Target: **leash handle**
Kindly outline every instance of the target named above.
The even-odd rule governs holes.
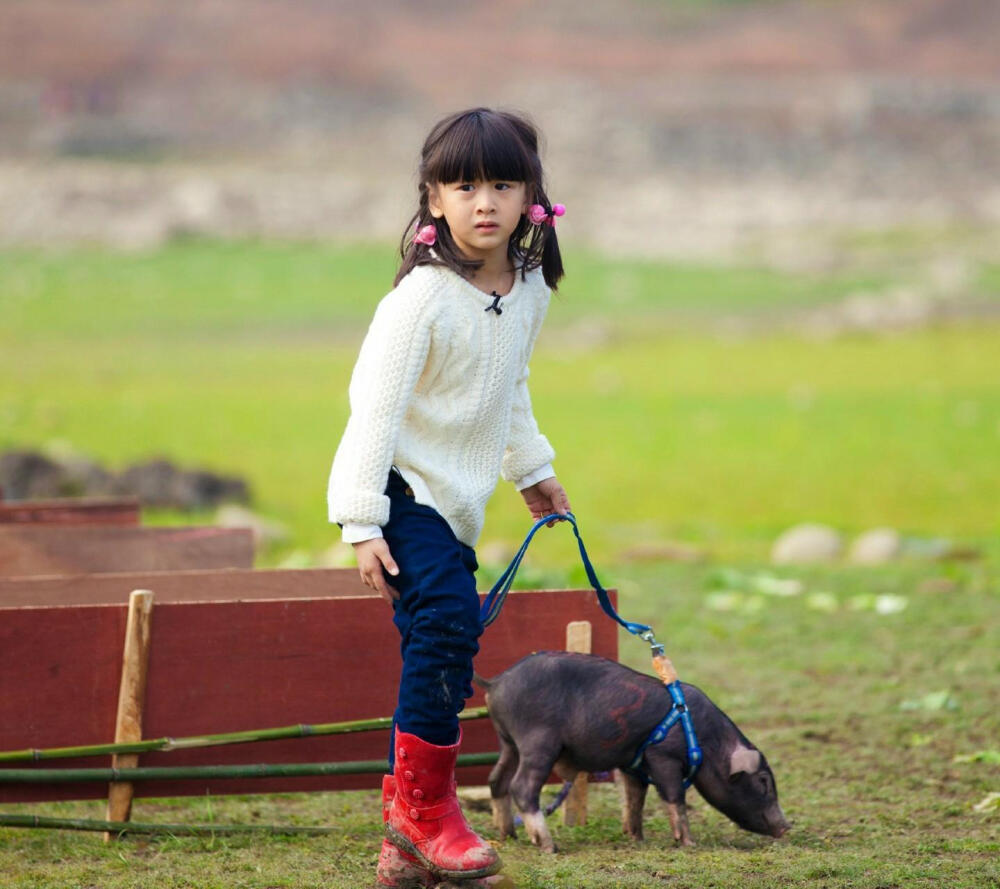
[[[614,608],[609,595],[599,581],[580,534],[575,516],[571,512],[564,515],[553,513],[536,521],[514,558],[486,596],[480,614],[484,628],[490,625],[498,616],[530,543],[537,531],[552,521],[568,521],[572,526],[587,578],[597,595],[600,606],[605,613],[632,634],[639,636],[646,634],[652,637],[651,627],[623,619]]]

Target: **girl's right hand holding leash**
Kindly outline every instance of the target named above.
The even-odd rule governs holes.
[[[399,575],[399,569],[392,556],[384,538],[379,537],[353,544],[361,578],[365,585],[379,593],[390,604],[399,598],[399,592],[386,581],[385,572],[392,576]]]

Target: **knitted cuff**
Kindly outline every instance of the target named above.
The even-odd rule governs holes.
[[[390,502],[387,496],[380,493],[376,494],[358,489],[342,490],[335,491],[329,502],[329,520],[343,525],[352,524],[360,524],[384,526],[388,522],[390,510]]]
[[[503,458],[501,470],[502,477],[507,481],[516,482],[528,476],[547,464],[552,462],[555,456],[555,452],[545,436],[540,434],[537,437],[515,449],[511,449],[506,452]]]

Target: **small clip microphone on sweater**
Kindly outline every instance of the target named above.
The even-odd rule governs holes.
[[[502,298],[495,290],[490,293],[493,299],[492,305],[486,307],[484,311],[488,312],[492,310],[498,315],[502,314],[502,310],[499,305],[500,298]]]

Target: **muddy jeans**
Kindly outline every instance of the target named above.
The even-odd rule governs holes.
[[[394,622],[401,635],[402,668],[394,726],[435,745],[453,744],[458,736],[458,714],[471,694],[472,662],[479,649],[478,639],[483,629],[479,614],[480,603],[473,574],[478,566],[473,549],[459,541],[441,515],[431,507],[416,503],[403,477],[395,469],[390,473],[386,493],[390,499],[390,517],[382,532],[401,573],[386,579],[401,593],[394,605]],[[389,764],[391,774],[394,760],[394,744],[390,741]]]

